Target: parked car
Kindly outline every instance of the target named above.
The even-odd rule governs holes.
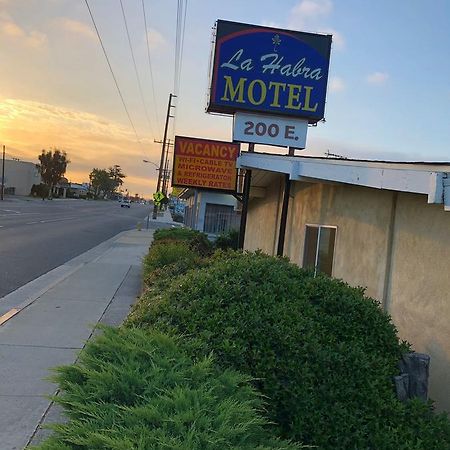
[[[125,207],[130,208],[131,204],[131,201],[128,199],[122,199],[120,203],[121,208],[122,207]]]

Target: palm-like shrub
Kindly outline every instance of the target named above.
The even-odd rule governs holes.
[[[250,385],[248,377],[232,370],[218,371],[211,356],[192,361],[181,348],[180,340],[155,332],[147,333],[137,330],[104,328],[103,334],[88,344],[81,354],[79,364],[57,368],[55,378],[63,391],[54,400],[63,407],[69,419],[67,423],[54,426],[54,435],[36,449],[45,450],[149,450],[156,449],[214,450],[239,449],[244,450],[297,449],[301,446],[278,440],[270,436],[265,428],[266,422],[259,413],[262,407],[261,400]]]

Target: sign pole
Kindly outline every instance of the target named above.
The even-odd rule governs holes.
[[[285,178],[283,199],[281,216],[280,221],[279,235],[278,239],[277,256],[283,256],[284,251],[284,247],[286,228],[288,211],[289,201],[291,182],[289,174],[285,174]]]
[[[244,247],[245,234],[247,218],[249,198],[251,182],[252,171],[247,169],[245,173],[244,185],[243,190],[243,199],[241,217],[240,225],[239,236],[238,248],[242,250]],[[248,149],[249,152],[254,152],[254,148],[255,144],[250,142]]]

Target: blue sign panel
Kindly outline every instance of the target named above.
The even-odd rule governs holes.
[[[256,111],[279,115],[293,116],[306,119],[312,124],[324,118],[324,113],[331,43],[331,35],[322,35],[255,26],[219,20],[217,26],[214,60],[208,112],[232,114],[238,111]]]

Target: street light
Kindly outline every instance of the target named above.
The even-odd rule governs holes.
[[[157,164],[151,161],[143,159],[142,161],[145,163],[149,163],[154,165],[156,168],[156,170],[159,170],[159,168]]]

